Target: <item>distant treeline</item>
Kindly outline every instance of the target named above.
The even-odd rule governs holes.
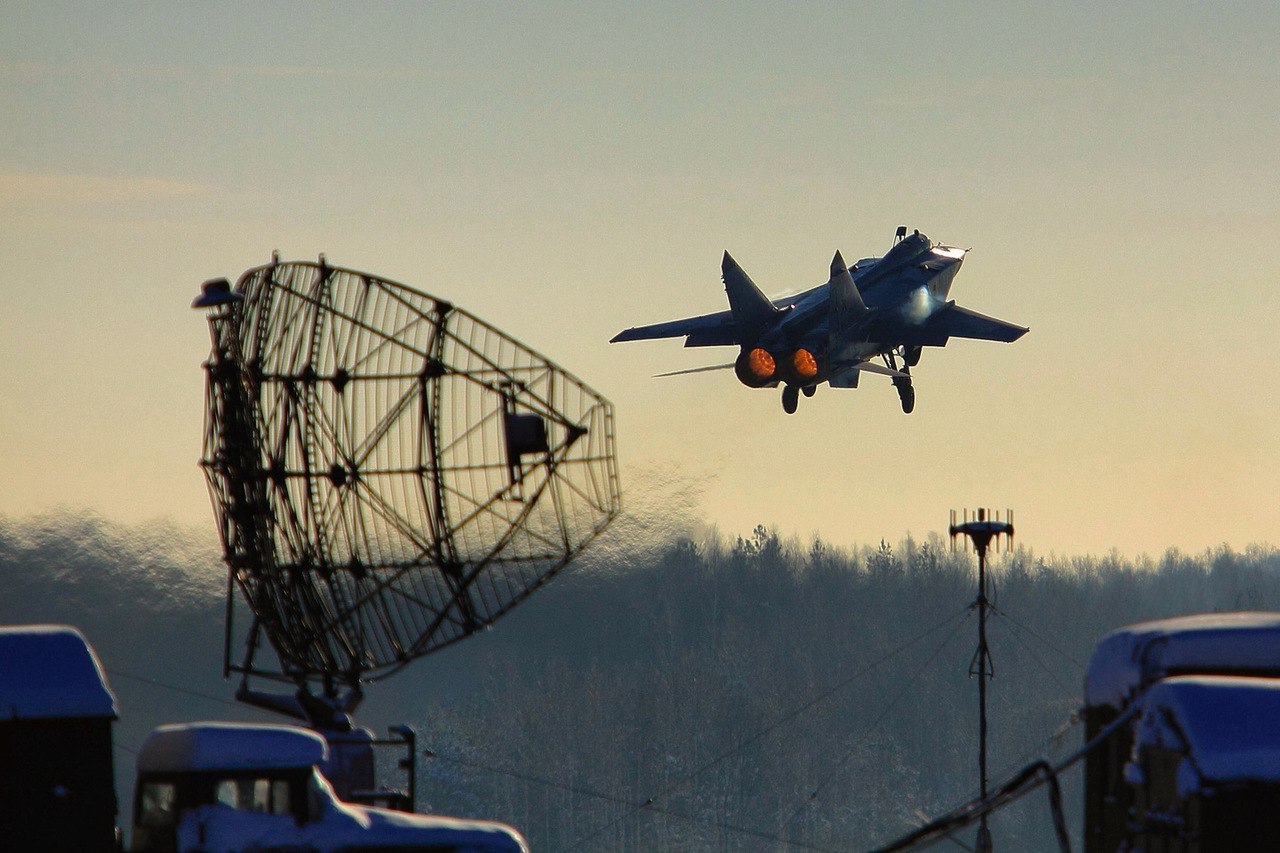
[[[410,721],[435,757],[422,760],[419,805],[433,811],[506,820],[524,830],[536,850],[859,850],[883,843],[977,793],[976,686],[968,673],[975,646],[975,559],[936,538],[848,550],[782,539],[762,525],[749,536],[656,544],[572,569],[487,633],[418,663],[385,684],[373,685],[359,719],[368,726]],[[44,517],[22,521],[0,518],[0,622],[62,621],[81,625],[104,659],[122,703],[118,777],[132,778],[132,751],[157,721],[218,717],[264,719],[223,702],[234,691],[221,681],[223,575],[213,543],[173,529],[123,528],[95,518]],[[1280,609],[1280,551],[1262,547],[1132,561],[1119,556],[1044,559],[1023,548],[991,560],[996,612],[988,626],[996,674],[990,689],[992,776],[998,780],[1039,755],[1066,755],[1080,744],[1080,727],[1071,725],[1080,700],[1084,666],[1097,639],[1121,624],[1207,610]],[[997,817],[992,830],[1003,849],[1049,849],[1054,843],[1043,793],[1037,793]],[[1062,783],[1078,849],[1080,782],[1076,774]]]

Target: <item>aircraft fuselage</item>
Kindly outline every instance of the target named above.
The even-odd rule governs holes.
[[[771,385],[781,383],[804,387],[830,381],[832,375],[848,371],[851,366],[897,348],[914,328],[923,328],[934,314],[945,307],[951,284],[963,261],[964,251],[934,244],[918,232],[899,241],[882,259],[863,259],[848,269],[867,309],[864,314],[834,337],[831,333],[830,283],[820,285],[779,304],[781,318],[755,335],[738,340],[743,354],[761,348],[772,355],[777,371]],[[817,372],[797,368],[796,359],[801,351],[812,356]],[[800,353],[799,360],[806,365],[809,360]]]

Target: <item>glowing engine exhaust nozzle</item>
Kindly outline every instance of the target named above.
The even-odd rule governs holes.
[[[772,354],[763,348],[756,347],[750,350],[743,350],[738,357],[734,365],[735,372],[740,382],[749,387],[759,388],[768,385],[776,380],[777,364]]]
[[[792,365],[797,375],[804,379],[810,379],[816,376],[818,372],[818,365],[817,360],[813,353],[806,349],[800,348],[793,353],[792,360]]]
[[[776,371],[776,363],[771,353],[758,347],[751,350],[748,355],[748,368],[757,379],[771,379]]]

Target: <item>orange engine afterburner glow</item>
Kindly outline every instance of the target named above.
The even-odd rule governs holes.
[[[794,352],[792,360],[793,366],[797,375],[803,378],[812,378],[818,374],[818,365],[815,356],[807,349],[800,348]]]
[[[769,352],[761,348],[753,348],[748,355],[748,365],[752,374],[761,379],[768,379],[774,375],[776,368],[775,360]]]

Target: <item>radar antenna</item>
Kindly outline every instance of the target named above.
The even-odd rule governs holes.
[[[361,687],[489,626],[550,580],[600,534],[621,509],[611,404],[552,361],[450,302],[366,273],[330,266],[322,254],[318,262],[279,262],[247,270],[233,289],[226,279],[209,280],[192,307],[207,308],[213,346],[207,369],[204,447],[202,460],[229,573],[223,674],[243,676],[238,698],[307,720],[318,728],[339,728],[361,698]],[[296,685],[295,697],[264,694],[249,689],[250,676]],[[236,610],[250,611],[242,655],[233,653]]]

